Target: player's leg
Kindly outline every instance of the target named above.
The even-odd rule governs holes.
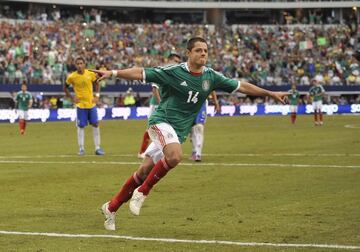
[[[88,119],[93,129],[93,137],[95,148],[95,154],[98,155],[103,155],[105,154],[104,150],[100,147],[101,142],[100,137],[100,131],[98,118],[97,109],[96,107],[91,108],[93,109],[89,109],[87,110],[88,114]]]
[[[150,142],[150,138],[147,129],[144,133],[140,149],[138,154],[138,158],[145,158],[144,153],[148,146]],[[155,110],[159,106],[150,104],[149,108],[149,112],[148,117],[148,119]]]
[[[144,133],[142,140],[141,146],[138,154],[138,158],[144,158],[144,153],[146,150],[149,144],[150,140],[149,133],[148,135],[147,129]]]
[[[162,151],[157,148],[155,144],[151,143],[145,152],[145,157],[142,163],[139,167],[137,171],[128,178],[125,183],[117,194],[110,201],[106,203],[102,206],[102,210],[105,217],[104,227],[108,230],[115,230],[115,213],[123,203],[127,202],[132,196],[135,189],[142,184],[142,183],[148,175],[151,170],[154,166],[155,163],[163,157]]]
[[[194,128],[194,133],[196,140],[195,152],[196,151],[195,161],[199,162],[201,161],[202,151],[204,139],[204,126],[202,123],[198,123],[200,124],[196,124],[193,128]]]
[[[146,197],[155,184],[159,182],[168,172],[169,170],[173,168],[181,161],[182,157],[182,151],[181,146],[176,134],[175,130],[168,124],[164,123],[153,125],[148,130],[150,137],[156,146],[163,151],[164,157],[157,162],[154,167],[141,186],[137,188],[134,192],[130,202],[130,211],[135,215],[139,215],[142,205]]]
[[[194,130],[195,132],[195,125],[193,125],[193,127],[191,129],[190,136],[189,136],[192,148],[192,152],[190,157],[188,158],[191,160],[195,161],[196,157],[196,136]]]
[[[319,125],[323,125],[323,120],[322,105],[322,101],[319,101],[318,108],[319,113],[318,111],[319,114]]]
[[[77,116],[76,120],[77,128],[77,134],[79,149],[79,155],[84,155],[85,153],[84,145],[85,131],[84,129],[87,124],[87,114],[85,109],[77,108]]]
[[[201,160],[202,151],[204,139],[204,126],[207,116],[207,102],[204,102],[204,103],[199,112],[195,120],[193,128],[194,143],[195,155],[195,161],[200,162]]]
[[[317,123],[318,119],[318,115],[317,106],[316,102],[313,102],[314,116],[314,122],[316,127],[318,125],[318,121]]]
[[[18,114],[19,122],[18,120],[20,133],[22,136],[25,132],[25,111],[21,110],[18,110]]]
[[[293,105],[290,106],[291,116],[291,123],[294,124],[295,124],[297,111],[297,106]]]

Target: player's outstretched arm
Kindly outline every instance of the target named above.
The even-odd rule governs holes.
[[[273,92],[256,86],[245,81],[241,81],[241,83],[240,87],[237,91],[242,93],[254,96],[268,96],[273,98],[277,101],[281,102],[283,104],[287,103],[285,101],[286,97],[290,94],[287,92]]]
[[[100,81],[108,78],[115,77],[121,78],[129,80],[143,80],[144,76],[143,75],[143,68],[139,67],[132,67],[134,68],[130,68],[121,70],[89,70],[99,75],[99,77],[96,82],[100,82]]]

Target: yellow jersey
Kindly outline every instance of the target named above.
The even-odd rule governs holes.
[[[67,85],[72,85],[74,90],[75,94],[79,101],[76,105],[77,107],[82,108],[92,108],[96,105],[93,102],[93,83],[96,79],[96,74],[90,71],[85,69],[83,74],[79,74],[77,71],[73,72],[67,77],[66,82]]]

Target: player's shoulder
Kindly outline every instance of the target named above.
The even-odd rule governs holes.
[[[86,75],[95,76],[96,76],[96,73],[93,72],[87,69],[84,70],[84,71]]]
[[[71,72],[68,76],[67,79],[71,79],[75,77],[77,75],[77,71],[75,71]]]

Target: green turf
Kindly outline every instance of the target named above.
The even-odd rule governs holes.
[[[146,201],[139,217],[132,216],[125,204],[117,213],[117,231],[110,232],[103,229],[103,219],[98,208],[117,191],[124,181],[137,167],[138,160],[136,156],[145,126],[145,121],[103,121],[101,125],[102,145],[106,152],[104,157],[93,156],[92,128],[86,128],[86,156],[80,158],[76,154],[78,150],[74,123],[30,123],[25,136],[19,136],[17,124],[0,124],[1,146],[0,163],[0,230],[9,231],[80,234],[109,234],[141,237],[201,240],[220,240],[244,242],[267,242],[272,243],[360,245],[360,128],[350,129],[343,126],[348,125],[360,126],[359,116],[337,116],[325,117],[325,126],[315,127],[310,116],[299,117],[296,125],[291,125],[288,117],[276,116],[257,117],[211,118],[207,121],[203,162],[199,164],[187,160],[190,150],[190,143],[184,143],[184,163],[172,171],[154,189]],[[0,234],[0,251],[226,251],[344,251],[344,249],[267,247],[244,247],[235,245],[167,243],[155,241],[134,241],[106,238],[69,238],[4,235]]]

